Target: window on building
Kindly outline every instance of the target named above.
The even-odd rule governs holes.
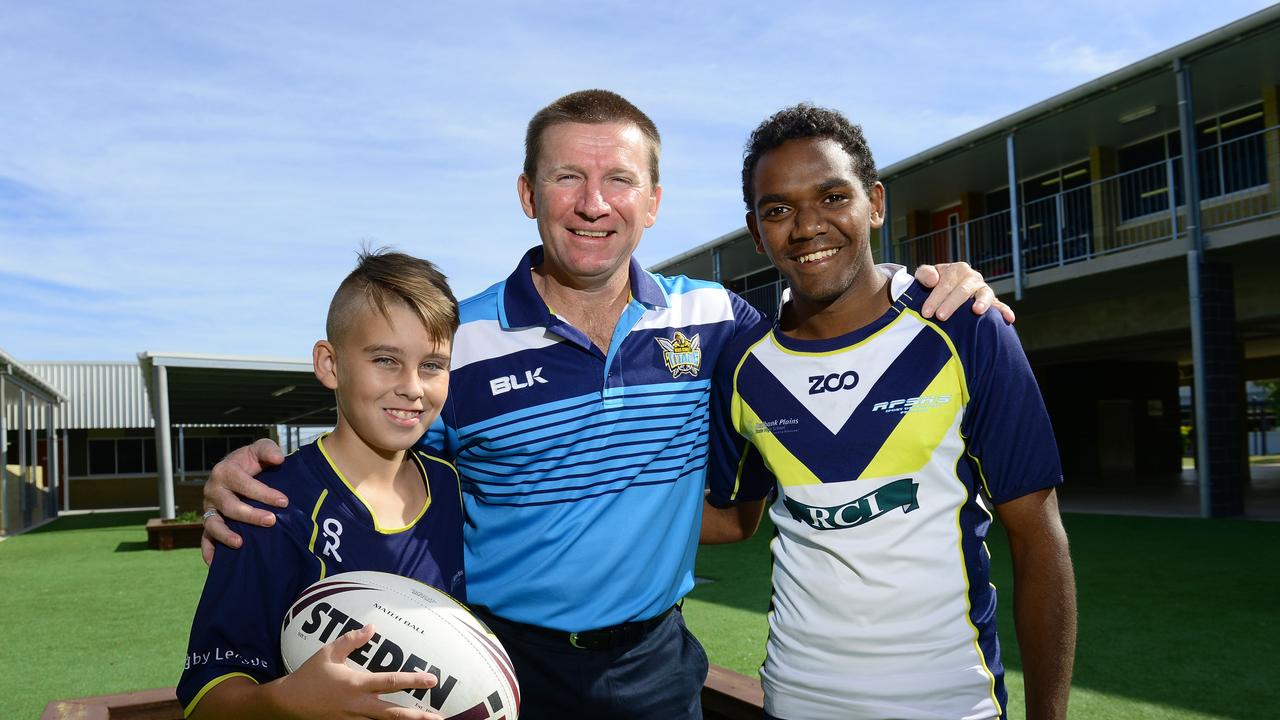
[[[155,457],[155,438],[93,438],[88,440],[88,475],[138,475],[154,473],[156,468]]]
[[[1088,161],[1081,161],[1023,181],[1020,185],[1022,209],[1021,227],[1024,231],[1023,246],[1029,268],[1058,264],[1084,256],[1089,252],[1092,223],[1092,199],[1088,186],[1090,182]]]
[[[1262,106],[1258,104],[1227,113],[1199,126],[1201,190],[1202,198],[1216,197],[1267,184],[1264,140],[1262,133],[1264,122]]]
[[[1263,112],[1261,103],[1219,114],[1196,124],[1196,133],[1200,196],[1202,200],[1220,197],[1267,184]],[[1117,156],[1120,173],[1119,186],[1121,219],[1128,220],[1169,210],[1169,174],[1173,175],[1173,195],[1179,206],[1185,203],[1182,188],[1181,136],[1177,129],[1119,149]]]
[[[156,449],[154,437],[140,438],[93,438],[88,440],[88,475],[141,475],[156,473]],[[257,438],[250,436],[211,436],[207,437],[186,437],[182,450],[185,472],[207,472],[231,450],[251,443]],[[175,436],[172,448],[175,454],[179,452],[178,442]]]

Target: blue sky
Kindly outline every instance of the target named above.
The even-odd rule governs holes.
[[[31,2],[0,0],[0,347],[22,360],[79,359],[128,360],[142,350],[304,357],[321,334],[327,301],[363,243],[391,245],[438,262],[464,297],[505,276],[537,237],[515,194],[525,124],[532,113],[559,95],[590,86],[620,91],[652,116],[663,134],[663,200],[658,224],[645,234],[637,256],[647,266],[742,226],[739,184],[742,141],[761,118],[801,100],[839,108],[863,126],[882,166],[1260,9],[1269,3],[1228,0],[1213,2],[943,3],[657,3],[509,2],[469,3]]]

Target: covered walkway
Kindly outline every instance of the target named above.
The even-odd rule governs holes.
[[[1186,469],[1177,475],[1103,478],[1069,478],[1059,491],[1060,508],[1064,512],[1165,517],[1201,517],[1200,490],[1196,470]],[[1280,522],[1280,461],[1251,464],[1251,482],[1244,492],[1244,519]]]
[[[16,533],[56,516],[59,479],[66,448],[59,442],[54,409],[66,400],[60,393],[9,355],[0,350],[0,536]]]

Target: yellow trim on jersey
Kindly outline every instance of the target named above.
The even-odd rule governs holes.
[[[988,665],[986,657],[980,645],[980,633],[972,620],[972,606],[970,600],[970,586],[968,570],[963,551],[963,532],[959,518],[967,501],[958,505],[955,512],[956,548],[964,581],[965,621],[973,633],[973,645],[988,681],[990,697],[997,712],[1003,714],[1005,710],[998,701],[995,690],[995,677]],[[955,376],[959,378],[961,395],[961,407],[969,405],[970,396],[963,364],[959,362],[959,354],[949,336],[934,321],[924,318],[913,309],[905,308],[903,313],[916,317],[920,322],[934,331],[946,344],[950,351],[952,357],[944,368],[950,367],[953,362],[959,366]],[[961,438],[966,454],[973,457],[968,451],[967,439],[957,427],[957,433]],[[987,483],[979,464],[979,476],[985,488]],[[963,487],[958,472],[953,471],[952,476]],[[968,488],[964,488],[967,496]]]
[[[322,505],[328,494],[328,490],[324,489],[319,496],[311,514],[313,528],[307,549],[316,557],[320,564],[320,573],[317,580],[325,578],[327,573],[326,565],[322,557],[315,554],[315,543],[319,532],[318,514]]]
[[[953,400],[944,405],[934,406],[930,409],[906,412],[861,474],[861,478],[882,477],[915,473],[925,466],[931,459],[935,450],[949,434],[956,417],[965,406],[959,397],[963,390],[956,378],[962,373],[959,360],[953,354],[926,388],[920,392],[920,397],[951,396]]]
[[[748,439],[755,446],[778,483],[785,487],[804,485],[819,485],[823,482],[805,465],[799,460],[770,432],[756,432],[754,428],[764,426],[763,420],[735,393],[735,405],[741,407],[741,424],[737,425],[738,432]]]
[[[774,346],[780,351],[788,355],[804,357],[821,357],[837,355],[860,347],[869,343],[895,326],[903,318],[903,313],[899,312],[897,316],[883,327],[857,343],[828,351],[815,352],[799,351],[787,348],[778,341],[774,334],[778,332],[776,327],[770,330],[766,338],[771,340]],[[913,311],[907,311],[912,315],[921,320],[925,320]],[[755,348],[754,344],[748,354]],[[956,350],[951,346],[953,354]],[[891,305],[891,309],[898,309]],[[736,371],[735,373],[735,386],[736,384]]]
[[[996,710],[1003,716],[1005,710],[998,701],[995,690],[996,680],[994,674],[990,669],[985,655],[980,644],[980,633],[972,619],[972,606],[970,598],[970,585],[967,564],[964,557],[963,544],[964,533],[960,521],[960,515],[968,500],[957,506],[955,514],[956,542],[956,548],[960,561],[961,574],[964,579],[965,622],[973,634],[972,643],[976,654],[979,658],[985,675],[988,680],[990,697]],[[960,482],[958,474],[954,474],[956,481]]]
[[[412,529],[417,522],[422,518],[431,503],[431,491],[426,472],[424,467],[416,452],[408,451],[408,455],[412,457],[419,470],[420,474],[427,497],[423,505],[410,523],[402,527],[388,528],[382,526],[374,510],[347,479],[324,447],[323,441],[327,434],[317,440],[317,446],[328,463],[337,476],[348,489],[365,507],[373,521],[376,532],[387,535],[396,534]]]
[[[196,706],[210,690],[225,681],[234,677],[243,677],[248,679],[255,684],[260,684],[258,680],[249,675],[242,672],[233,672],[214,678],[205,684],[183,711],[183,717],[186,718],[193,712]]]
[[[729,497],[736,500],[740,490],[742,474],[747,456],[750,451],[751,436],[741,432],[743,426],[741,422],[741,409],[745,404],[738,391],[738,377],[742,366],[758,346],[772,336],[771,331],[751,345],[738,360],[732,375],[732,394],[730,402],[730,419],[732,427],[745,437],[748,441],[744,446],[736,468],[734,487]]]
[[[413,452],[420,458],[424,458],[429,459],[444,465],[449,468],[454,475],[456,479],[460,479],[455,465],[451,462],[422,451],[418,450]],[[462,503],[461,483],[459,481],[457,484],[459,502]],[[429,498],[431,491],[429,482],[427,482]],[[424,480],[427,475],[424,466],[423,471]]]
[[[924,325],[933,330],[945,343],[950,351],[953,360],[958,362],[959,354],[950,337],[937,323],[918,314],[914,309],[906,308],[903,314],[911,315],[917,319]],[[960,364],[958,375],[960,379],[963,403],[967,405],[970,399],[966,375],[962,364]]]

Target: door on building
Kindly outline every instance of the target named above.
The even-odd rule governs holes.
[[[927,251],[930,256],[929,262],[933,263],[946,262],[951,262],[961,258],[960,225],[960,204],[955,205],[935,212],[931,214],[931,242]]]

